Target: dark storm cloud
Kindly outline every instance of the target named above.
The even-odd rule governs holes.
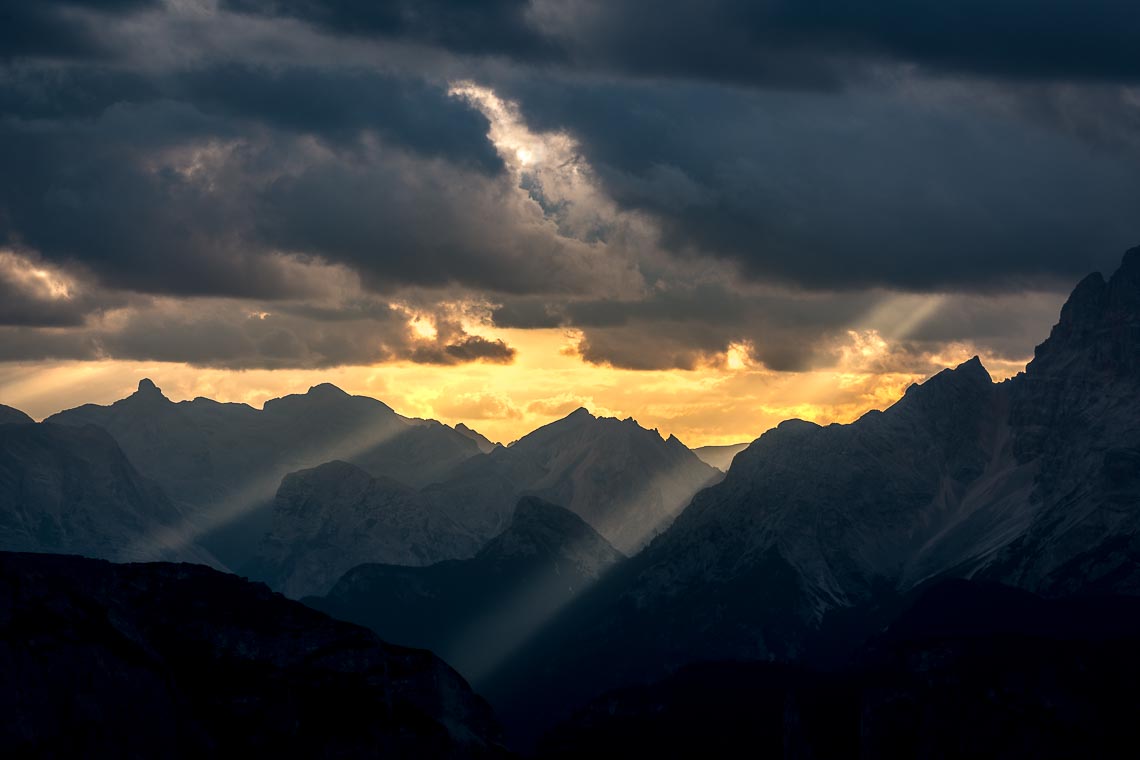
[[[225,8],[245,13],[296,18],[333,33],[406,39],[444,47],[458,53],[501,54],[525,61],[554,57],[586,69],[602,69],[639,75],[706,78],[711,80],[815,87],[832,86],[852,76],[858,63],[911,62],[930,69],[1021,79],[1049,78],[1121,81],[1140,79],[1140,57],[1135,55],[1135,41],[1140,35],[1140,6],[1118,0],[1048,0],[958,0],[951,2],[896,0],[870,3],[818,0],[586,0],[569,5],[555,1],[500,0],[488,3],[454,0],[368,2],[364,0],[224,0]]]
[[[387,292],[405,285],[432,287],[459,285],[508,293],[591,292],[616,281],[623,262],[600,256],[587,245],[554,235],[542,219],[533,219],[533,209],[519,207],[522,200],[505,181],[381,157],[358,161],[324,161],[272,182],[257,198],[258,233],[268,245],[284,251],[311,252],[353,266],[370,288]]]
[[[1062,289],[1092,269],[1112,270],[1121,251],[1140,240],[1140,97],[1126,85],[1140,81],[1140,6],[1103,0],[1087,2],[840,3],[821,0],[609,2],[224,0],[216,14],[210,4],[110,2],[0,2],[0,246],[27,252],[71,274],[79,289],[69,299],[46,295],[16,276],[0,282],[0,358],[135,358],[227,367],[316,367],[401,360],[444,364],[511,361],[515,349],[435,316],[439,334],[427,342],[409,332],[407,314],[385,302],[413,288],[424,294],[416,310],[467,296],[501,302],[492,317],[497,326],[580,330],[579,354],[587,361],[643,369],[699,366],[742,344],[771,369],[802,370],[831,363],[847,329],[898,291],[949,292],[961,309],[899,338],[914,353],[948,341],[977,341],[1011,356],[1043,335],[1036,305],[1004,318],[1005,295],[1029,286]],[[469,79],[517,102],[530,130],[571,134],[583,155],[558,158],[582,173],[565,189],[555,166],[530,166],[519,181],[487,138],[490,123],[470,102],[449,96],[446,81]],[[127,299],[114,291],[248,299],[215,309],[211,301],[125,309],[112,329],[97,317]],[[981,291],[994,297],[970,305],[962,294]],[[329,290],[357,294],[330,306]]]
[[[561,52],[554,41],[536,30],[527,17],[529,0],[221,0],[221,8],[239,13],[297,18],[334,33],[358,36],[374,36],[405,39],[442,47],[462,53],[490,54],[506,54],[527,60],[543,60],[558,57]]]
[[[577,83],[558,85],[533,79],[511,89],[535,129],[566,129],[574,135],[610,195],[626,208],[652,213],[663,231],[663,242],[676,253],[709,254],[735,260],[750,277],[812,288],[845,289],[881,286],[908,289],[1009,289],[1037,283],[1062,288],[1096,266],[1107,266],[1140,235],[1140,151],[1110,150],[1049,126],[962,99],[940,102],[885,89],[838,94],[759,92],[703,86]],[[1121,104],[1121,110],[1138,112],[1138,106]]]
[[[146,292],[264,297],[295,295],[306,288],[277,257],[265,255],[276,242],[260,235],[287,218],[299,226],[312,212],[280,205],[298,181],[283,174],[291,167],[320,163],[362,167],[376,162],[364,155],[376,149],[361,137],[373,135],[390,166],[401,154],[448,161],[454,170],[436,169],[445,185],[470,172],[493,178],[502,165],[487,137],[487,119],[438,87],[418,80],[348,69],[277,69],[233,64],[205,67],[167,75],[144,75],[118,69],[21,65],[0,70],[0,171],[0,242],[34,249],[50,260],[76,263],[94,272],[106,285]],[[344,198],[357,213],[341,231],[347,235],[372,222],[392,198],[416,208],[440,207],[435,199],[404,190],[415,171],[372,175],[369,197]],[[385,235],[381,229],[359,256],[383,271]],[[316,135],[335,152],[312,158],[295,138]],[[304,254],[338,256],[336,236],[314,240]],[[414,248],[416,233],[398,216],[388,217],[398,238]],[[443,254],[432,259],[431,279],[456,279]],[[268,218],[259,227],[259,212]]]
[[[109,16],[126,14],[161,5],[161,0],[0,0],[0,62],[23,56],[104,57],[113,54],[97,34],[100,20]]]
[[[361,69],[301,67],[278,69],[230,63],[187,72],[176,77],[172,90],[207,114],[262,122],[275,128],[320,135],[339,141],[352,141],[364,131],[426,156],[440,156],[454,162],[470,164],[490,173],[501,170],[503,164],[486,136],[489,124],[484,116],[449,95],[442,86]]]
[[[953,2],[901,0],[855,3],[838,0],[733,0],[654,2],[650,0],[627,0],[623,2],[597,2],[597,14],[585,14],[588,23],[580,32],[583,39],[592,41],[590,50],[611,55],[616,65],[647,73],[692,74],[733,81],[770,78],[774,72],[789,78],[821,57],[838,62],[856,60],[912,62],[932,69],[1019,78],[1103,79],[1133,81],[1140,77],[1140,59],[1135,54],[1135,41],[1140,33],[1140,8],[1134,3],[1105,0],[1074,2],[1066,0],[957,0]],[[843,76],[836,64],[832,74]],[[783,60],[788,71],[777,68]],[[718,63],[713,70],[708,58]]]

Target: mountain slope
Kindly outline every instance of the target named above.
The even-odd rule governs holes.
[[[177,501],[192,505],[193,531],[205,534],[204,541],[218,551],[224,562],[238,568],[249,559],[267,526],[270,506],[279,483],[286,474],[336,459],[348,460],[376,476],[391,477],[415,488],[438,478],[461,461],[480,453],[476,442],[435,421],[404,419],[378,400],[348,394],[329,384],[316,385],[307,392],[267,401],[261,411],[243,404],[224,404],[201,398],[177,403],[169,401],[150,380],[142,380],[136,393],[109,406],[86,405],[54,415],[48,421],[67,425],[95,424],[109,431],[140,471],[157,481]]]
[[[1046,594],[1137,593],[1140,574],[1140,278],[1140,249],[1132,250],[1110,282],[1094,275],[1076,289],[1052,334],[1023,375],[995,386],[977,359],[936,375],[883,413],[872,412],[852,424],[823,427],[800,421],[784,422],[738,454],[724,482],[700,492],[666,532],[567,611],[487,688],[516,716],[534,716],[540,705],[511,703],[517,678],[536,680],[532,693],[563,692],[563,706],[607,686],[655,677],[676,666],[703,659],[804,659],[822,655],[815,646],[868,635],[900,596],[920,584],[941,577],[979,577]],[[845,627],[843,637],[827,635],[839,622]]]
[[[832,672],[772,663],[705,663],[686,667],[660,682],[613,691],[591,702],[544,738],[538,757],[565,758],[634,754],[652,756],[734,756],[744,746],[757,756],[798,757],[1016,757],[1020,758],[1115,757],[1140,738],[1134,715],[1139,706],[1132,684],[1140,673],[1140,600],[1124,597],[1048,601],[1013,589],[958,581],[933,586],[858,655],[854,664]]]
[[[18,409],[0,404],[0,425],[9,424],[24,424],[35,423],[32,418]]]
[[[0,559],[0,703],[5,704],[5,719],[0,722],[0,743],[10,756],[190,757],[256,755],[322,757],[502,757],[498,728],[488,707],[455,672],[430,653],[388,645],[363,628],[338,622],[249,582],[199,566],[166,564],[117,565],[74,557],[2,553]]]
[[[177,538],[184,516],[156,484],[140,476],[108,433],[95,426],[75,427],[34,424],[0,425],[0,550],[72,553],[119,561],[165,559],[184,559],[210,563],[215,562],[208,553]]]
[[[464,436],[474,441],[482,453],[488,453],[501,444],[499,444],[491,441],[480,433],[461,422],[455,425],[454,430]]]
[[[447,517],[417,491],[392,480],[373,477],[355,465],[336,461],[285,476],[276,495],[269,530],[260,544],[250,574],[293,598],[326,593],[345,572],[366,561],[418,566],[458,556],[471,556],[481,543]]]
[[[455,519],[488,538],[505,529],[512,515],[503,505],[514,504],[522,494],[531,494],[571,509],[622,552],[634,553],[670,523],[696,492],[719,479],[720,473],[702,462],[674,436],[664,440],[656,430],[644,430],[633,419],[597,418],[580,408],[567,417],[536,430],[511,445],[461,463],[447,479],[426,489],[424,493],[455,513]]]
[[[306,602],[337,617],[369,626],[388,641],[433,650],[470,679],[477,680],[561,609],[620,561],[623,556],[574,513],[534,497],[526,497],[519,501],[508,528],[468,560],[454,560],[423,567],[402,567],[389,564],[364,564],[345,574],[326,597]]]

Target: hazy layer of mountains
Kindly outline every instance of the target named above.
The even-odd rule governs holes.
[[[541,745],[552,756],[602,752],[645,732],[681,730],[690,716],[734,693],[765,715],[784,709],[754,742],[791,736],[797,753],[938,755],[933,739],[961,731],[965,748],[1001,741],[1000,726],[1013,727],[999,754],[1034,756],[1077,746],[1082,738],[1111,736],[1140,710],[1134,696],[1109,704],[1100,697],[1133,671],[1140,626],[1113,628],[1106,620],[1134,621],[1134,597],[1140,597],[1140,248],[1129,251],[1110,280],[1094,274],[1079,284],[1023,375],[996,384],[976,358],[910,388],[894,406],[843,426],[788,420],[739,451],[720,446],[697,453],[630,420],[596,418],[583,409],[502,447],[466,427],[402,418],[382,403],[323,386],[255,408],[200,399],[173,404],[146,380],[135,395],[107,407],[81,406],[36,425],[17,411],[0,407],[0,549],[78,553],[114,559],[185,558],[240,570],[337,617],[365,624],[387,640],[440,653],[490,699],[518,746],[528,746],[557,721],[567,721]],[[1020,611],[1022,629],[994,627],[1005,606]],[[217,610],[195,591],[207,639]],[[728,672],[706,662],[783,662]],[[1084,629],[1058,627],[1067,614],[1100,622]],[[60,583],[88,566],[60,562]],[[1062,736],[1032,731],[1052,719]],[[835,737],[836,747],[811,744],[819,736]],[[114,603],[97,595],[90,610]],[[938,618],[939,604],[958,618]],[[931,730],[915,737],[915,720]]]
[[[319,385],[304,393],[267,401],[261,411],[244,404],[220,403],[202,398],[176,403],[166,398],[152,382],[143,379],[136,393],[109,406],[86,405],[54,415],[44,422],[56,425],[97,425],[108,431],[142,473],[158,482],[172,499],[188,507],[187,540],[201,542],[232,568],[242,570],[269,525],[274,495],[285,474],[339,459],[353,462],[373,476],[395,478],[409,486],[419,487],[439,477],[456,464],[481,452],[477,441],[435,421],[406,419],[376,399],[349,395],[329,384]]]
[[[195,545],[172,540],[187,516],[155,483],[141,476],[106,430],[92,426],[71,428],[20,421],[9,413],[6,417],[15,423],[0,424],[0,548],[5,550],[71,553],[123,561],[174,559],[217,564],[209,553]]]
[[[740,443],[728,445],[713,445],[696,448],[692,450],[703,462],[724,472],[728,471],[735,456],[748,447],[749,443]]]
[[[54,415],[35,428],[50,428],[61,444],[93,425],[109,433],[141,475],[160,485],[164,494],[154,496],[162,527],[137,528],[168,549],[164,557],[215,558],[230,569],[258,578],[294,597],[326,593],[341,575],[364,561],[416,566],[471,556],[509,524],[517,500],[530,493],[572,510],[623,551],[634,552],[671,522],[697,491],[723,476],[673,437],[666,439],[628,419],[596,418],[582,408],[504,448],[465,426],[450,427],[434,421],[403,418],[375,399],[348,395],[327,383],[300,394],[269,401],[261,411],[242,404],[223,404],[204,399],[173,403],[149,380],[141,381],[137,393],[108,406],[86,405]],[[121,553],[97,550],[94,543],[71,543],[74,551],[111,559],[147,557]],[[11,550],[67,550],[59,542],[37,545],[34,540],[0,545]],[[77,534],[104,528],[81,522],[60,528]],[[43,506],[21,503],[28,524]],[[14,421],[31,421],[14,409],[6,415]],[[84,472],[60,473],[59,478],[85,478]]]
[[[430,648],[470,678],[485,676],[569,603],[624,558],[622,554],[573,512],[532,496],[521,499],[506,530],[489,542],[471,559],[445,561],[425,567],[408,567],[386,564],[361,564],[344,575],[325,598],[305,599],[307,603],[338,618],[368,625],[387,641]]]

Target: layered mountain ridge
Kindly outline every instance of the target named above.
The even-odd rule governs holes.
[[[71,427],[30,423],[0,425],[0,550],[72,553],[117,561],[182,560],[218,564],[207,551],[181,540],[180,532],[187,516],[155,483],[141,476],[107,432],[95,426]]]
[[[339,618],[367,625],[388,641],[434,650],[471,680],[480,678],[563,608],[621,561],[624,556],[575,513],[530,495],[519,500],[507,529],[483,546],[471,559],[447,561],[425,567],[405,567],[386,564],[365,564],[354,568],[341,578],[326,597],[305,601]]]
[[[351,395],[328,383],[311,387],[308,392],[266,401],[262,410],[238,403],[221,403],[203,398],[173,403],[151,381],[144,378],[135,394],[107,406],[86,405],[51,416],[46,422],[63,425],[95,424],[109,431],[141,472],[157,481],[174,500],[188,505],[194,529],[229,565],[238,568],[253,554],[267,526],[273,497],[284,475],[338,459],[352,462],[374,476],[390,478],[415,488],[441,477],[457,463],[481,453],[476,440],[432,420],[405,420],[379,400]]]
[[[699,493],[671,527],[577,602],[508,665],[489,688],[516,724],[553,707],[511,701],[520,679],[529,680],[528,695],[561,692],[567,705],[609,686],[657,677],[677,666],[701,660],[736,659],[813,660],[829,637],[820,633],[841,618],[855,641],[872,633],[883,611],[916,586],[945,577],[969,577],[1004,583],[1048,596],[1087,592],[1135,594],[1140,585],[1140,319],[1140,249],[1132,249],[1111,279],[1094,276],[1082,281],[1064,308],[1059,323],[1023,375],[995,385],[977,358],[913,387],[885,412],[871,412],[850,425],[822,426],[795,420],[782,423],[737,455],[724,481]]]
[[[483,543],[435,506],[418,491],[388,478],[375,478],[355,465],[335,460],[318,467],[289,474],[283,480],[275,497],[269,530],[261,542],[249,573],[293,598],[326,593],[341,576],[356,565],[379,562],[416,567],[456,557],[471,556]]]
[[[425,489],[424,494],[455,512],[455,519],[488,539],[505,529],[512,517],[510,506],[527,493],[563,506],[577,514],[623,553],[633,554],[671,523],[699,490],[721,478],[720,472],[702,462],[675,437],[663,438],[658,431],[642,428],[635,420],[597,417],[581,407],[564,418],[539,428],[510,445],[458,464],[448,478]]]

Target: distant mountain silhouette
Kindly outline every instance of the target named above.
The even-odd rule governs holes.
[[[459,675],[432,654],[386,644],[364,628],[337,621],[237,577],[186,564],[117,565],[74,557],[0,553],[0,699],[5,711],[0,727],[0,745],[10,757],[421,757],[468,758],[505,756],[492,712]]]
[[[883,634],[868,644],[849,667],[823,672],[785,664],[731,662],[690,665],[658,683],[621,688],[590,702],[542,740],[538,758],[620,756],[729,757],[744,747],[758,757],[975,757],[1052,758],[1124,756],[1140,737],[1133,686],[1140,672],[1140,599],[1120,597],[1049,600],[1009,588],[960,581],[934,585]]]
[[[404,419],[379,400],[349,395],[331,384],[314,385],[307,393],[269,400],[261,411],[244,404],[220,403],[203,398],[173,403],[151,381],[143,379],[135,393],[109,406],[86,405],[51,416],[48,422],[70,425],[96,424],[110,432],[140,471],[157,481],[175,501],[191,505],[196,528],[224,562],[238,569],[252,554],[265,531],[274,494],[285,474],[337,459],[351,462],[375,476],[391,478],[416,488],[441,477],[458,463],[480,453],[476,441],[435,421]]]
[[[694,454],[707,464],[724,472],[728,471],[735,455],[748,447],[749,442],[737,444],[699,447],[693,449]]]
[[[18,409],[0,404],[0,425],[9,424],[24,424],[35,423],[32,418]]]
[[[170,501],[157,485],[139,474],[107,432],[94,426],[72,427],[32,423],[0,425],[0,550],[71,553],[119,561],[177,559],[213,563],[211,555],[193,544],[177,540],[186,515]]]
[[[483,543],[429,502],[419,491],[387,478],[374,478],[355,465],[336,461],[285,476],[275,498],[269,531],[258,548],[257,557],[247,572],[293,598],[326,593],[346,571],[367,561],[416,566],[474,553]]]
[[[468,560],[452,560],[424,567],[404,567],[387,564],[364,564],[349,571],[325,597],[304,601],[341,619],[365,624],[391,642],[431,649],[469,678],[476,678],[486,672],[624,557],[574,513],[534,497],[525,497],[518,503],[509,527]]]
[[[1140,248],[1131,250],[1110,282],[1095,274],[1080,284],[1062,311],[1061,319],[1024,374],[996,386],[976,358],[914,387],[886,412],[871,412],[853,424],[822,427],[803,421],[786,421],[737,455],[725,481],[699,493],[671,527],[645,550],[605,578],[514,659],[487,688],[518,726],[562,700],[563,707],[603,688],[660,676],[671,668],[697,660],[748,659],[811,660],[824,654],[812,647],[865,638],[907,591],[938,577],[969,577],[997,581],[1042,594],[1140,593],[1140,377]],[[832,626],[844,636],[825,635]]]
[[[461,422],[454,426],[455,431],[474,441],[482,453],[488,453],[501,444],[496,443],[491,441],[483,435]]]
[[[623,553],[634,553],[668,525],[700,489],[718,480],[722,474],[702,462],[674,436],[664,440],[656,430],[645,430],[632,419],[596,418],[582,407],[563,419],[539,428],[510,445],[460,463],[445,480],[427,487],[424,493],[450,511],[456,520],[487,539],[506,528],[512,516],[511,506],[524,494],[533,494],[575,512]]]

